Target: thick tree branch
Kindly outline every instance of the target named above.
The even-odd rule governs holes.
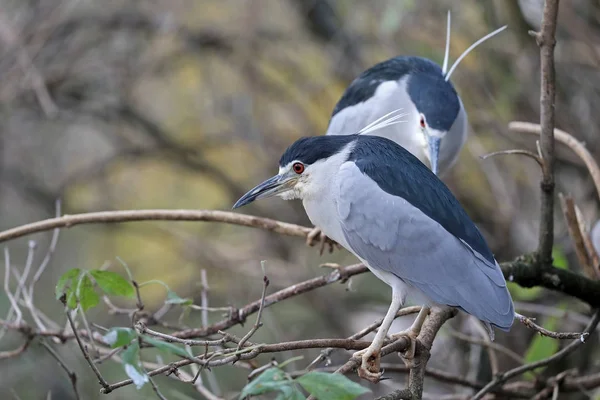
[[[600,307],[600,281],[593,280],[589,279],[582,275],[567,270],[554,267],[550,264],[540,267],[541,262],[535,253],[519,256],[513,261],[502,263],[500,265],[504,275],[507,280],[518,284],[523,287],[532,287],[539,286],[565,294],[580,299],[595,308]]]

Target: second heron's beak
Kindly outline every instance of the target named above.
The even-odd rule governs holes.
[[[440,146],[441,138],[433,136],[428,136],[428,144],[429,158],[431,166],[431,169],[435,175],[438,175],[438,162]]]
[[[233,209],[235,209],[246,205],[258,199],[271,197],[291,190],[297,180],[296,176],[291,176],[287,173],[283,173],[270,178],[258,185],[244,195],[234,204]]]

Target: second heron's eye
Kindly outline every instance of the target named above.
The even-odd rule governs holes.
[[[292,167],[294,172],[297,174],[301,174],[304,172],[305,168],[304,164],[303,164],[299,162],[295,162]]]
[[[421,128],[425,128],[426,124],[425,122],[425,118],[422,114],[420,117],[420,124]]]

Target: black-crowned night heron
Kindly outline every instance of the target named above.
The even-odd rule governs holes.
[[[392,287],[392,300],[388,311],[371,345],[357,354],[362,357],[360,375],[375,382],[379,379],[379,354],[390,326],[408,294],[424,306],[410,329],[392,337],[407,336],[411,339],[411,350],[405,354],[405,360],[414,357],[415,339],[432,305],[448,305],[461,309],[483,321],[493,335],[493,326],[508,332],[515,316],[514,307],[501,270],[482,235],[445,184],[411,153],[388,138],[369,135],[398,122],[398,113],[351,135],[329,135],[300,139],[290,146],[280,158],[278,174],[255,187],[235,203],[235,209],[260,198],[276,195],[286,200],[301,199],[310,221],[322,229],[324,233],[358,257],[374,274]]]
[[[462,59],[480,44],[504,30],[506,26],[488,34],[474,43],[462,53],[452,66],[448,70],[451,19],[448,12],[446,48],[442,67],[427,58],[408,56],[400,56],[381,62],[366,70],[351,83],[334,108],[326,135],[345,135],[359,131],[364,127],[394,110],[401,109],[405,114],[407,123],[390,125],[373,133],[395,141],[422,161],[429,164],[435,174],[446,172],[457,158],[467,137],[468,118],[461,100],[449,79]]]
[[[468,125],[468,118],[462,102],[450,80],[451,75],[463,59],[480,44],[504,30],[506,25],[479,39],[460,55],[448,70],[451,21],[450,13],[448,13],[445,54],[442,67],[427,58],[408,56],[400,56],[381,62],[366,70],[351,83],[334,108],[326,135],[345,135],[356,132],[394,110],[402,109],[406,123],[400,124],[391,124],[374,132],[373,135],[385,137],[399,144],[429,166],[435,174],[443,175],[455,162],[466,140]],[[307,238],[307,243],[312,246],[318,236],[323,253],[326,237],[318,225]]]

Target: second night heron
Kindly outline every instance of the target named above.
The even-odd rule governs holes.
[[[379,380],[379,354],[391,324],[407,295],[424,305],[411,328],[394,336],[409,336],[411,347],[404,358],[414,357],[415,341],[431,305],[446,305],[459,308],[483,321],[493,335],[493,326],[508,332],[515,316],[513,303],[500,268],[482,235],[445,184],[411,153],[387,138],[369,135],[398,122],[396,114],[372,124],[356,134],[319,136],[300,139],[290,146],[280,158],[278,174],[255,187],[236,202],[234,209],[259,199],[276,195],[286,200],[300,199],[311,222],[322,229],[324,233],[358,257],[376,276],[392,287],[392,301],[382,324],[370,346],[356,355],[363,357],[359,375],[373,381]]]
[[[467,116],[461,100],[449,79],[462,59],[480,44],[504,30],[506,25],[479,39],[460,55],[452,66],[448,69],[451,20],[448,12],[446,45],[444,59],[442,67],[427,58],[410,56],[399,56],[379,63],[366,70],[354,80],[346,90],[334,108],[326,135],[343,135],[357,131],[394,110],[401,109],[406,113],[406,124],[392,125],[378,130],[374,135],[386,137],[401,145],[422,161],[428,163],[435,174],[446,172],[457,158],[466,140],[468,124]]]

